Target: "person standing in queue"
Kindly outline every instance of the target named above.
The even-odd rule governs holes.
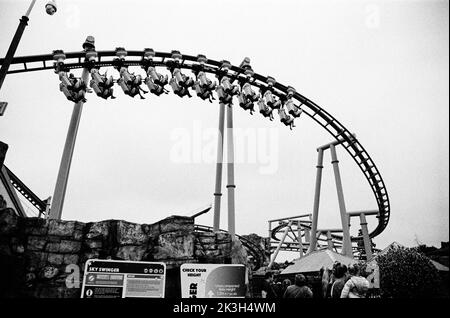
[[[274,289],[273,284],[273,273],[269,272],[266,272],[265,274],[265,278],[263,284],[261,294],[262,298],[269,298],[273,299],[277,298],[277,295]]]
[[[360,276],[360,272],[359,268],[357,264],[354,264],[349,267],[348,271],[351,276],[346,282],[342,290],[340,298],[365,298],[369,288],[369,282],[365,277]]]
[[[342,291],[347,280],[347,266],[344,264],[340,264],[335,267],[334,274],[335,280],[333,284],[332,285],[330,295],[331,298],[340,298]]]
[[[313,294],[311,290],[306,284],[307,281],[305,276],[302,274],[297,274],[295,277],[295,284],[288,287],[285,292],[283,298],[313,298]]]
[[[292,285],[291,281],[287,278],[282,281],[282,285],[281,292],[278,294],[279,298],[283,298],[284,294],[288,287]]]

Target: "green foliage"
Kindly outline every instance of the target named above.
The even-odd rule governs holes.
[[[389,250],[386,254],[377,256],[377,261],[380,272],[380,278],[381,296],[387,298],[432,298],[441,296],[442,284],[437,270],[426,256],[420,253],[416,249],[410,248],[399,247]]]
[[[413,248],[420,253],[427,255],[432,252],[436,251],[437,249],[436,247],[432,246],[427,246],[423,244]]]

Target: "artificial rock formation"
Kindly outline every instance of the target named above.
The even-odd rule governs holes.
[[[110,220],[88,223],[20,217],[10,208],[0,209],[0,292],[0,297],[76,298],[80,297],[84,267],[86,260],[95,258],[123,260],[164,262],[167,268],[166,289],[166,297],[181,297],[179,266],[184,263],[238,263],[247,265],[247,254],[239,241],[233,241],[228,233],[195,232],[193,217],[172,216],[154,224],[137,224],[119,220]]]

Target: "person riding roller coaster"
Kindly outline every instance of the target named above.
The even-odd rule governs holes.
[[[144,82],[149,88],[150,92],[158,96],[159,96],[163,93],[168,94],[169,91],[164,88],[164,87],[168,82],[168,76],[157,73],[154,67],[150,66],[147,70],[147,75],[148,75]]]
[[[84,83],[81,79],[77,79],[71,72],[67,78],[67,74],[61,74],[60,76],[61,80],[65,79],[65,82],[60,83],[60,91],[62,91],[68,100],[72,101],[76,103],[81,102],[86,102],[85,94],[87,89],[86,83]]]
[[[125,94],[130,96],[133,97],[137,95],[139,95],[141,99],[146,99],[142,96],[141,91],[144,93],[148,93],[147,91],[143,90],[140,86],[142,83],[142,77],[139,75],[135,75],[131,73],[124,67],[120,68],[120,73],[121,77],[117,82],[122,88]]]

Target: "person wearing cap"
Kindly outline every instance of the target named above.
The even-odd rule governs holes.
[[[313,294],[311,290],[306,284],[307,281],[305,276],[302,274],[297,274],[295,277],[295,284],[288,287],[285,292],[283,296],[283,298],[313,298]]]

